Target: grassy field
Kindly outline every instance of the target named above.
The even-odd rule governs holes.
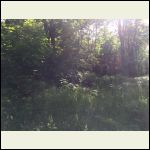
[[[45,87],[45,89],[40,91],[40,92],[30,96],[20,98],[12,95],[2,96],[3,101],[3,106],[2,108],[4,113],[2,115],[5,119],[2,125],[3,130],[17,130],[15,129],[24,130],[60,130],[64,131],[71,130],[84,130],[97,131],[95,130],[104,131],[130,131],[149,130],[149,78],[148,76],[133,78],[121,77],[123,76],[111,77],[105,76],[100,78],[96,78],[90,88],[65,82],[62,86],[58,88],[54,87]],[[24,101],[23,105],[19,105],[17,102],[15,109],[11,108],[11,105],[9,99],[12,101],[16,100],[20,101]],[[7,110],[6,111],[5,106],[7,106]],[[6,115],[8,116],[6,121]],[[10,109],[8,106],[10,104]]]

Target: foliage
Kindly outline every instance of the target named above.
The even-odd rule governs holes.
[[[106,77],[101,78],[91,88],[87,88],[76,85],[63,81],[63,86],[59,88],[53,87],[48,88],[42,91],[35,95],[20,98],[14,93],[7,95],[2,96],[3,110],[2,109],[3,115],[2,129],[5,130],[66,130],[82,130],[102,130],[106,131],[111,130],[148,130],[149,128],[148,122],[149,100],[148,78],[142,78],[132,79],[116,77],[111,77],[106,76]],[[19,102],[16,104],[17,100]]]
[[[11,19],[1,20],[1,105],[2,130],[40,130],[64,131],[69,130],[89,130],[148,130],[149,94],[149,79],[147,75],[149,75],[149,56],[148,52],[149,38],[149,30],[148,26],[142,23],[142,20],[132,19],[134,20],[120,20],[90,19],[40,19],[36,20],[30,19],[15,20]],[[109,28],[113,22],[116,24],[116,32],[112,32]]]

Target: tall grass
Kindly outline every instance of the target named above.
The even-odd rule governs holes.
[[[37,94],[30,96],[26,97],[24,105],[16,110],[11,110],[11,112],[4,116],[9,116],[6,123],[6,117],[3,123],[3,130],[16,130],[16,128],[20,130],[59,130],[63,131],[72,130],[85,130],[114,131],[130,131],[149,130],[149,78],[136,78],[114,77],[108,77],[106,76],[102,78],[97,78],[94,83],[90,88],[65,82],[62,87],[57,88],[55,87],[48,87],[41,91]],[[8,99],[10,98],[3,97],[3,99]],[[19,100],[24,100],[22,98]],[[16,99],[20,99],[18,97]]]

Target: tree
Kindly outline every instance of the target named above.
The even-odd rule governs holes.
[[[136,76],[138,73],[137,67],[136,66],[139,58],[141,54],[140,52],[141,52],[142,47],[146,48],[145,47],[148,43],[148,37],[149,39],[147,32],[148,31],[147,28],[144,24],[142,24],[141,20],[119,20],[118,23],[118,32],[121,44],[120,50],[121,56],[121,61],[122,67],[121,65],[122,72],[123,74],[131,76]],[[143,36],[144,35],[146,36]]]

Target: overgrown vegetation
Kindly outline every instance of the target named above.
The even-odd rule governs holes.
[[[22,130],[67,131],[89,131],[93,130],[106,131],[112,131],[121,130],[130,131],[149,130],[149,51],[147,47],[149,44],[149,27],[140,20],[75,20],[68,20],[64,19],[60,20],[8,20],[1,21],[1,103],[1,115],[2,121],[1,126],[1,130]],[[113,27],[112,23],[115,23],[116,32],[111,32],[109,26]]]

